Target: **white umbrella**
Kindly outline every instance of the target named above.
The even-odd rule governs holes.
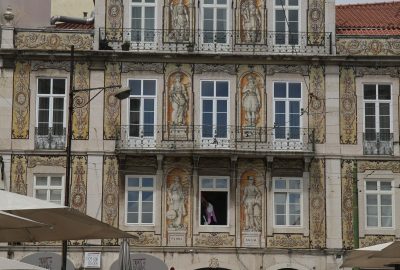
[[[351,253],[344,257],[344,261],[342,267],[348,267],[371,268],[382,268],[395,267],[396,270],[400,270],[400,241],[395,241],[386,243],[357,249],[349,252]]]
[[[119,269],[122,270],[131,270],[132,268],[130,254],[130,250],[128,241],[124,238],[122,242],[121,243],[119,253]]]
[[[94,218],[88,216],[74,209],[51,203],[30,197],[4,191],[0,191],[0,211],[4,211],[13,215],[41,223],[48,224],[48,226],[34,227],[17,227],[5,229],[0,229],[0,242],[26,242],[49,241],[71,240],[92,239],[119,238],[129,238],[133,236],[129,234],[102,222]]]
[[[47,270],[44,268],[40,267],[25,263],[14,260],[11,260],[6,258],[0,257],[0,270]]]
[[[28,219],[14,215],[8,213],[3,211],[0,211],[0,230],[2,230],[14,228],[31,228],[38,227],[47,226],[49,225],[45,224]]]

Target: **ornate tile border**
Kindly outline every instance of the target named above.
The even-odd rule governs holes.
[[[74,94],[74,99],[73,122],[72,133],[73,139],[78,140],[89,140],[89,116],[90,108],[88,102],[90,98],[90,91],[84,91],[82,92],[78,92]],[[90,78],[89,63],[81,62],[75,64],[74,83],[76,89],[86,89],[90,88]]]
[[[339,107],[340,113],[340,144],[357,144],[357,99],[356,95],[355,74],[355,70],[350,67],[340,67],[339,84],[339,93],[340,103]]]
[[[326,137],[326,103],[325,96],[326,98],[325,77],[324,66],[316,65],[310,66],[309,77],[310,75],[310,80],[309,115],[309,126],[314,128],[314,139],[315,143],[321,144],[325,143]]]
[[[115,140],[119,134],[118,130],[121,123],[121,111],[120,113],[121,106],[121,102],[113,95],[117,90],[117,88],[110,88],[104,90],[104,115],[103,126],[104,130],[103,139],[106,140]],[[104,82],[105,86],[120,85],[121,81],[121,64],[118,62],[107,62],[105,69],[105,78]]]

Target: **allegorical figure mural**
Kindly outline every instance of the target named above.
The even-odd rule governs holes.
[[[176,229],[180,229],[184,227],[183,222],[183,218],[187,214],[185,206],[185,196],[181,182],[180,177],[175,175],[174,181],[168,189],[167,193],[167,197],[168,213],[167,217],[170,221],[169,227]]]
[[[172,109],[171,117],[170,122],[174,125],[186,125],[187,112],[189,107],[189,99],[187,86],[183,82],[184,74],[180,73],[176,73],[170,76],[170,81],[171,81],[169,89],[169,99]]]
[[[247,180],[247,184],[244,188],[243,193],[244,217],[245,217],[245,230],[250,231],[261,231],[262,223],[262,217],[261,213],[262,205],[262,194],[258,188],[255,184],[254,176],[248,176]]]
[[[177,1],[171,0],[170,5],[170,31],[169,38],[174,41],[179,42],[189,41],[189,31],[190,27],[188,7],[184,4],[183,0],[179,0]]]
[[[256,0],[242,0],[240,7],[240,18],[242,33],[241,38],[242,42],[251,43],[259,42],[261,40],[261,36],[262,20],[260,11],[256,4]]]
[[[242,89],[242,108],[245,114],[244,117],[245,122],[245,126],[254,127],[256,126],[259,113],[261,106],[261,101],[260,92],[258,88],[256,77],[252,74],[247,75],[247,83],[245,83]]]

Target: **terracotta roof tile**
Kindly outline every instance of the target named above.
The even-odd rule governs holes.
[[[390,2],[366,4],[362,4],[340,5],[336,6],[336,33],[346,35],[400,35],[400,0]]]

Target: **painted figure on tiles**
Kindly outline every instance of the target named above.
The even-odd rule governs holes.
[[[261,39],[261,15],[259,10],[256,4],[255,0],[244,0],[241,5],[241,10],[240,8],[241,15],[242,29],[244,32],[244,42],[250,43],[259,42]]]
[[[256,122],[260,108],[261,108],[261,100],[260,96],[256,82],[256,78],[252,75],[251,74],[247,77],[248,81],[246,85],[244,86],[243,90],[242,101],[242,105],[245,112],[245,116],[246,126],[250,126],[252,127],[256,126]]]
[[[171,220],[170,227],[178,229],[183,227],[183,217],[186,216],[185,201],[185,197],[179,176],[175,176],[174,181],[168,190],[168,199],[167,203],[169,208],[168,209],[167,218]]]
[[[249,231],[260,231],[262,224],[261,208],[262,202],[262,195],[259,189],[255,185],[253,176],[248,176],[248,185],[244,188],[243,199],[245,218],[245,229]]]
[[[172,113],[172,120],[173,124],[178,125],[184,125],[185,123],[186,117],[186,113],[188,108],[189,100],[187,92],[186,87],[182,82],[182,76],[179,72],[175,77],[174,81],[170,89],[169,98],[172,105],[173,112]]]
[[[176,41],[180,41],[180,42],[189,40],[189,19],[187,7],[184,5],[183,0],[179,0],[177,4],[174,5],[172,0],[170,5],[171,9],[171,25],[172,31],[170,34],[170,38]]]

